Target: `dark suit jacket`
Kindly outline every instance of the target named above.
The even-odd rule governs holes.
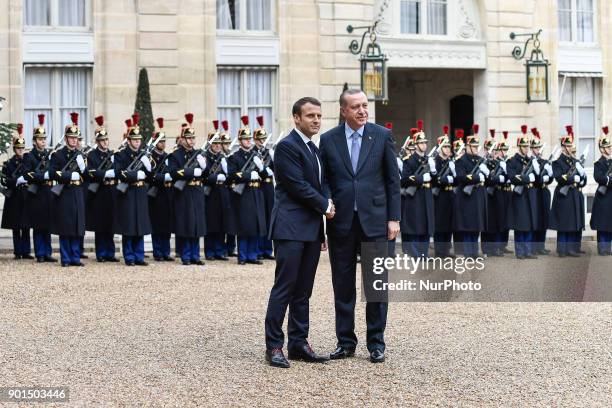
[[[323,240],[323,216],[328,206],[328,200],[324,195],[316,173],[314,158],[308,147],[294,129],[289,135],[280,142],[275,149],[274,160],[276,182],[275,191],[275,200],[272,212],[269,235],[270,239],[304,241],[312,241]],[[323,161],[319,158],[323,172]]]
[[[367,237],[387,236],[387,221],[400,221],[401,206],[399,169],[397,163],[393,136],[389,130],[376,124],[366,123],[364,130],[356,174],[353,171],[348,150],[344,124],[330,130],[321,136],[320,150],[325,169],[324,191],[327,197],[331,197],[336,207],[335,217],[327,223],[328,227],[327,232],[329,236],[348,236],[354,214],[354,203],[357,196],[357,209],[362,229]]]

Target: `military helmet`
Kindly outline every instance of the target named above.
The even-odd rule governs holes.
[[[166,135],[164,129],[163,131],[164,125],[164,121],[163,117],[159,117],[155,119],[158,125],[158,129],[154,134],[153,139],[158,141],[156,142],[158,143],[166,140]]]
[[[486,150],[490,150],[493,146],[495,143],[495,129],[489,129],[489,131],[490,137],[485,140],[483,145]]]
[[[539,131],[535,127],[531,129],[533,136],[533,137],[530,144],[531,148],[541,148],[543,145],[541,141],[541,139]]]
[[[423,120],[418,119],[420,120],[417,120],[417,124],[416,131],[412,133],[413,140],[415,144],[417,143],[426,142],[428,141],[426,137],[426,135],[423,129]]]
[[[455,132],[455,139],[453,142],[453,150],[455,153],[462,149],[465,145],[463,138],[464,138],[464,130],[462,129],[456,129]]]
[[[256,119],[259,125],[259,126],[253,133],[253,135],[254,139],[261,140],[265,139],[269,136],[264,127],[264,117],[262,116],[257,116]]]
[[[81,133],[78,124],[78,120],[79,114],[75,112],[71,112],[70,115],[72,124],[70,125],[66,125],[65,128],[65,134],[64,132],[65,137],[77,137],[77,138],[81,136]]]
[[[438,147],[451,147],[451,144],[450,139],[448,135],[449,130],[449,126],[444,124],[443,129],[443,134],[437,138],[437,143]]]
[[[479,144],[479,136],[478,138],[479,125],[477,124],[473,124],[472,127],[472,131],[473,131],[472,135],[467,136],[466,140],[466,144],[472,146],[478,146]]]
[[[220,134],[220,138],[221,138],[223,144],[229,144],[233,141],[232,140],[228,133],[229,129],[229,124],[227,120],[223,120],[221,123],[223,129]]]
[[[17,136],[13,138],[12,143],[14,149],[20,148],[24,148],[26,147],[25,143],[25,139],[23,137],[23,125],[22,123],[18,123],[17,128]]]
[[[571,125],[567,125],[566,128],[567,135],[562,136],[560,140],[562,146],[570,148],[576,147],[574,145],[574,141],[573,126]]]
[[[503,138],[497,145],[495,150],[500,151],[507,151],[509,150],[508,137],[508,131],[502,131]]]
[[[609,131],[608,126],[603,126],[602,131],[603,135],[599,138],[598,145],[600,149],[612,147],[612,142],[608,134]]]
[[[182,127],[181,133],[181,137],[186,138],[195,138],[195,131],[192,126],[194,117],[193,113],[188,113],[184,115],[187,122],[187,125]]]
[[[527,134],[527,125],[522,125],[521,128],[521,134],[517,139],[517,146],[520,147],[529,147],[530,145],[530,139],[528,135]]]
[[[106,128],[104,126],[104,117],[102,115],[95,117],[95,120],[98,126],[95,130],[94,135],[95,133],[95,139],[96,141],[109,139],[108,138],[108,136]]]
[[[219,121],[217,120],[213,120],[213,124],[214,130],[208,133],[208,141],[212,140],[213,145],[214,144],[218,144],[223,143],[222,136],[221,138],[221,134],[219,131]]]
[[[128,128],[127,135],[128,139],[135,140],[137,140],[142,139],[142,135],[140,131],[139,124],[139,114],[135,112],[132,116],[131,127]]]
[[[238,134],[238,138],[241,139],[250,139],[252,138],[251,133],[249,126],[249,119],[247,115],[241,117],[241,119],[243,126],[239,129]]]
[[[38,117],[38,126],[34,128],[33,133],[33,139],[40,138],[46,139],[46,131],[44,126],[45,116],[44,114],[39,114]]]

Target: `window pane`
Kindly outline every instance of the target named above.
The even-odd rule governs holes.
[[[587,11],[592,12],[594,11],[593,6],[593,0],[576,0],[576,4],[578,12],[579,11]]]
[[[420,33],[420,0],[402,0],[400,9],[401,33],[416,34]]]
[[[86,26],[86,0],[58,0],[58,22],[60,26]]]
[[[429,0],[428,11],[428,33],[435,35],[447,35],[447,9],[446,0]]]
[[[593,42],[594,35],[593,34],[593,12],[577,12],[577,41],[582,42]]]
[[[217,29],[233,30],[238,29],[239,17],[239,0],[216,0],[217,22]]]
[[[587,137],[595,135],[595,108],[589,107],[591,108],[579,108],[579,136],[582,137],[587,136]]]
[[[246,2],[247,6],[247,30],[271,30],[271,0],[249,0]]]
[[[563,79],[565,78],[561,76],[559,79],[560,83],[559,84],[559,92],[563,92],[560,98],[560,106],[573,106],[573,82],[572,78]],[[560,88],[563,87],[563,89]]]
[[[25,0],[24,5],[24,13],[25,25],[30,26],[46,26],[50,25],[50,0]]]
[[[559,111],[559,131],[561,135],[565,135],[566,131],[565,126],[567,125],[571,125],[574,123],[573,116],[573,112],[572,108],[568,107],[566,108],[560,108]]]
[[[218,106],[235,105],[240,106],[241,103],[240,98],[241,93],[240,78],[240,71],[234,70],[218,70],[217,87],[217,100]]]
[[[50,107],[51,103],[51,70],[46,68],[27,68],[25,76],[24,99],[26,108],[34,106],[46,106]]]
[[[571,11],[567,10],[568,11],[558,10],[559,40],[562,41],[571,41]]]
[[[571,9],[571,0],[558,0],[558,8],[559,10],[564,9],[562,10],[567,10]]]
[[[592,106],[595,102],[595,98],[593,86],[593,78],[576,78],[576,84],[577,100],[578,106]]]
[[[255,70],[257,71],[247,71],[247,88],[248,94],[247,103],[249,106],[256,105],[272,105],[272,71]]]
[[[59,84],[58,85],[60,100],[60,114],[62,127],[70,123],[70,113],[75,112],[79,113],[79,126],[82,134],[85,140],[89,140],[88,129],[88,73],[87,69],[77,68],[58,69]]]

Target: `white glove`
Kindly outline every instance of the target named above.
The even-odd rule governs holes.
[[[396,157],[398,167],[400,172],[401,173],[403,166],[403,161],[398,157],[397,159]]]
[[[423,182],[426,183],[431,181],[431,177],[430,173],[426,173],[422,175],[423,179]]]
[[[544,183],[548,183],[550,179],[551,178],[547,175],[543,175],[543,181]]]
[[[86,167],[85,164],[83,157],[80,153],[78,156],[77,154],[76,161],[78,166],[81,172],[84,172]]]
[[[144,171],[140,170],[138,170],[137,175],[137,180],[144,180],[146,177],[146,175]]]
[[[253,159],[254,164],[255,164],[259,171],[262,171],[263,169],[263,163],[261,159],[257,156],[256,155]]]
[[[204,157],[200,154],[199,153],[196,157],[196,161],[197,160],[199,165],[201,169],[205,169],[207,164],[206,161],[205,157]]]
[[[224,182],[226,180],[226,176],[223,174],[218,174],[217,176],[217,180],[215,181],[220,182]]]
[[[252,171],[251,174],[251,180],[260,180],[260,176],[259,176],[258,172],[254,171]]]
[[[536,175],[539,175],[540,173],[540,166],[537,158],[533,158],[532,160],[533,166],[534,171]]]
[[[579,175],[575,175],[574,178],[574,182],[576,183],[580,183],[580,177]]]
[[[224,173],[228,174],[228,166],[226,158],[222,158],[221,161],[221,167]]]
[[[165,173],[164,176],[164,180],[165,182],[169,182],[172,181],[172,178],[170,174],[169,173]]]
[[[535,175],[532,173],[530,173],[528,178],[531,183],[535,182]]]
[[[16,181],[16,185],[18,186],[24,184],[28,183],[27,182],[23,176],[20,176]]]
[[[193,173],[194,177],[200,177],[202,174],[202,169],[198,168],[194,168],[194,169]]]
[[[71,181],[79,181],[80,179],[80,174],[77,172],[72,172],[71,175]]]
[[[272,177],[274,175],[273,171],[269,168],[266,168],[266,171],[269,177]]]
[[[481,163],[479,166],[479,170],[486,176],[489,176],[490,172],[490,171],[486,164],[485,163]]]
[[[455,162],[452,160],[451,160],[448,165],[450,170],[453,175],[453,177],[457,177],[456,176]]]
[[[43,178],[45,180],[49,180],[49,172],[47,171],[45,171]]]
[[[576,169],[581,177],[584,177],[585,173],[583,166],[579,163],[581,162],[576,162]]]
[[[499,178],[499,183],[501,184],[505,183],[505,177],[502,175],[500,175]]]
[[[145,155],[143,155],[140,159],[140,160],[148,172],[152,171],[151,170],[151,163],[149,158]]]
[[[546,163],[544,166],[544,169],[548,174],[551,178],[553,176],[553,172],[552,167],[550,163]]]
[[[507,172],[506,163],[505,161],[500,161],[499,166],[500,164],[500,166],[504,172]]]
[[[447,176],[448,185],[449,184],[453,184],[454,182],[454,177],[449,175],[450,176]]]
[[[104,178],[115,178],[115,174],[114,169],[110,169],[105,172]]]
[[[481,172],[479,175],[479,181],[480,183],[484,183],[485,179],[485,177]]]
[[[436,169],[436,165],[435,160],[433,157],[429,157],[428,159],[428,163],[430,171],[433,174],[435,174],[437,170]]]

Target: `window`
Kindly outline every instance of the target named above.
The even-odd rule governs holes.
[[[593,167],[594,157],[597,151],[595,142],[598,127],[596,125],[597,119],[599,92],[601,85],[600,80],[588,77],[578,77],[574,78],[561,76],[560,79],[561,83],[560,88],[561,95],[560,100],[559,119],[560,131],[562,135],[566,134],[565,126],[569,124],[573,124],[575,137],[577,142],[578,156],[580,156],[587,145],[590,145],[589,150],[589,155],[585,164],[586,167]]]
[[[217,14],[217,29],[221,30],[254,31],[272,31],[272,0],[216,0]]]
[[[594,23],[595,19],[594,14],[594,0],[558,0],[558,9],[559,41],[572,42],[591,43],[595,41],[594,31],[595,33]]]
[[[88,9],[89,5],[87,0],[24,0],[24,25],[30,27],[86,27],[89,25],[88,20]]]
[[[52,68],[26,67],[24,86],[24,104],[25,108],[24,123],[24,135],[30,144],[33,128],[38,122],[37,115],[41,113],[45,114],[45,125],[50,144],[56,143],[61,139],[65,125],[70,124],[70,112],[79,112],[79,125],[84,139],[88,141],[90,92],[91,72],[89,68],[79,67],[60,67]]]
[[[418,34],[441,35],[447,35],[447,0],[400,0],[400,30],[402,34]]]
[[[273,134],[274,120],[275,80],[275,70],[268,68],[242,69],[234,68],[220,68],[218,72],[217,85],[217,94],[218,116],[219,120],[229,120],[229,133],[232,138],[236,137],[238,130],[241,126],[240,117],[248,114],[251,130],[257,127],[256,116],[264,115],[264,126],[269,133]]]

